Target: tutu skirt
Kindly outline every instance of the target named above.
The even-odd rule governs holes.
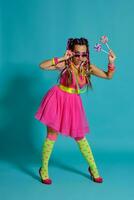
[[[85,112],[83,107],[82,102],[80,95],[81,94],[74,94],[64,91],[56,85],[53,86],[53,87],[49,89],[47,93],[44,96],[34,117],[42,123],[52,128],[59,133],[63,135],[72,137],[72,138],[85,136],[86,133],[89,133],[89,128]]]

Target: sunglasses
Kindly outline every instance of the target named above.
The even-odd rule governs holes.
[[[77,57],[81,57],[79,56],[86,57],[88,56],[88,53],[84,52],[80,53],[81,52],[73,52],[75,53],[74,56]]]

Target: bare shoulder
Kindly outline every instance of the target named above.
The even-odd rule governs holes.
[[[89,66],[89,70],[92,75],[93,73],[93,72],[96,67],[94,64],[90,64]]]
[[[92,69],[96,68],[96,65],[94,64],[90,64],[90,69]]]

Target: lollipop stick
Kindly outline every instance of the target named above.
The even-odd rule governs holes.
[[[100,50],[107,54],[110,54],[108,52],[102,49]]]
[[[106,44],[107,47],[110,51],[110,48],[107,42]]]

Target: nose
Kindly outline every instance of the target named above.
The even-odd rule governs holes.
[[[79,57],[79,59],[82,59],[83,58],[81,54]]]

